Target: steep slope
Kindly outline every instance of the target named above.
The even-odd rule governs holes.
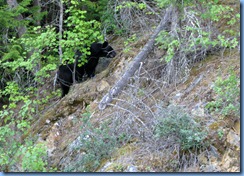
[[[140,35],[126,47],[123,38],[115,38],[111,43],[118,54],[111,62],[108,67],[93,78],[79,84],[73,85],[69,94],[63,98],[55,102],[42,112],[26,134],[22,136],[22,140],[31,137],[38,137],[36,144],[43,144],[47,147],[48,159],[48,167],[58,171],[96,171],[133,172],[137,171],[162,172],[176,172],[180,171],[189,172],[240,172],[240,117],[232,112],[226,114],[222,111],[229,102],[228,96],[232,94],[232,89],[218,88],[217,80],[231,80],[222,85],[228,88],[234,86],[236,91],[240,86],[239,80],[240,68],[240,51],[227,46],[207,48],[203,45],[193,45],[201,48],[191,51],[177,50],[175,56],[169,63],[161,59],[168,53],[166,48],[154,47],[144,62],[140,64],[139,68],[128,84],[117,97],[116,96],[106,109],[101,112],[98,108],[99,101],[120,78],[127,69],[132,60],[143,47],[150,37],[151,33],[147,31],[145,35]],[[214,32],[225,30],[227,21],[221,21],[217,31],[213,32],[213,38],[217,36]],[[230,100],[238,104],[240,100],[238,90]],[[226,99],[221,100],[221,91],[225,91]],[[191,38],[196,33],[190,31]],[[174,31],[173,22],[170,30]],[[203,28],[207,26],[203,21]],[[175,35],[170,33],[171,37]]]
[[[117,118],[121,118],[119,123],[124,123],[124,127],[118,124],[113,133],[119,133],[124,130],[131,135],[129,141],[121,143],[120,148],[114,152],[109,161],[105,160],[98,171],[130,171],[131,167],[139,171],[203,171],[207,172],[218,171],[226,172],[233,171],[239,171],[240,133],[240,125],[238,119],[226,118],[223,119],[212,115],[206,110],[205,105],[217,96],[213,93],[213,85],[217,77],[221,77],[226,78],[229,74],[229,68],[230,64],[238,76],[240,72],[240,68],[239,51],[233,50],[223,52],[217,52],[209,56],[203,61],[195,64],[191,71],[187,80],[183,83],[160,90],[157,84],[151,82],[156,80],[147,77],[147,81],[143,77],[138,83],[141,90],[142,97],[145,96],[142,89],[155,90],[149,95],[155,97],[150,99],[144,98],[143,102],[151,109],[156,117],[157,107],[153,107],[153,103],[162,101],[164,103],[163,107],[167,107],[171,105],[182,107],[208,131],[208,135],[206,139],[211,142],[210,148],[208,147],[195,152],[194,159],[194,167],[190,166],[189,162],[193,162],[193,158],[187,158],[188,154],[183,154],[178,150],[172,151],[172,148],[160,150],[158,144],[155,139],[155,147],[151,144],[152,140],[148,140],[147,130],[151,129],[150,121],[142,116],[132,117],[125,112],[134,110],[126,106],[132,106],[129,102],[132,96],[128,86],[123,94],[119,96],[117,101],[123,100],[128,103],[124,105],[114,102],[112,106],[101,112],[97,108],[99,100],[118,79],[127,66],[131,57],[127,57],[126,54],[120,54],[111,63],[108,68],[99,74],[94,78],[73,86],[72,90],[68,95],[52,106],[35,122],[28,134],[33,136],[38,134],[39,138],[38,143],[44,143],[48,148],[48,154],[51,166],[60,170],[68,170],[67,166],[78,161],[77,156],[81,156],[85,151],[81,149],[76,149],[82,141],[80,137],[84,131],[81,127],[87,124],[83,120],[87,112],[90,112],[89,120],[93,128],[98,128],[104,122],[115,123]],[[174,164],[166,164],[170,160],[177,162],[181,157],[181,161],[189,164],[177,168]],[[134,104],[135,108],[141,108],[133,111],[147,112],[141,104],[141,107]],[[182,156],[185,156],[187,161],[182,161]],[[116,112],[120,115],[118,117],[114,116]],[[178,159],[175,154],[180,155]],[[133,82],[137,82],[136,77]],[[137,94],[141,94],[136,89]],[[156,118],[151,115],[151,119]],[[136,100],[138,104],[140,100]],[[142,137],[142,133],[146,134]],[[137,43],[144,43],[141,41]],[[151,146],[152,149],[147,148]]]
[[[207,130],[208,135],[204,142],[211,142],[210,146],[199,151],[195,151],[193,150],[191,155],[180,151],[176,148],[172,149],[171,147],[160,149],[156,141],[146,139],[142,142],[136,141],[129,144],[125,145],[114,154],[111,160],[107,161],[99,171],[146,171],[167,172],[174,171],[197,172],[240,172],[240,119],[235,117],[222,118],[218,116],[210,114],[205,105],[216,98],[216,96],[213,92],[213,85],[217,77],[225,78],[229,76],[229,67],[234,68],[235,74],[240,75],[240,56],[238,51],[228,51],[223,54],[219,52],[207,57],[204,61],[196,64],[191,71],[189,77],[186,82],[169,89],[164,89],[164,93],[169,96],[167,106],[174,104],[179,107],[184,107],[187,111],[199,123],[201,123],[202,127]],[[163,100],[165,95],[155,92],[155,98],[159,100]],[[177,166],[181,161],[182,167]],[[167,145],[162,142],[161,145]],[[145,132],[148,129],[144,128]],[[106,113],[112,113],[111,111]]]

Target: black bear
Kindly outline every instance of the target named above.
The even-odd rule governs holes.
[[[91,44],[90,51],[91,54],[88,56],[87,61],[85,64],[79,67],[77,62],[76,64],[75,71],[75,81],[80,82],[85,74],[90,78],[94,76],[95,74],[95,70],[98,63],[100,57],[114,58],[116,55],[116,53],[113,48],[109,45],[107,41],[106,40],[103,44],[95,42]],[[72,78],[74,68],[74,64],[66,64],[68,65],[63,65],[59,66],[59,69],[57,75],[57,79],[59,82],[61,86],[62,92],[62,97],[63,97],[67,94],[68,94],[70,87],[73,83],[73,76]],[[79,50],[76,53],[76,60],[79,60],[82,54]]]

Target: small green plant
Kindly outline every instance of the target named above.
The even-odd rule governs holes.
[[[209,102],[206,106],[206,108],[217,113],[221,114],[225,116],[232,115],[239,117],[240,115],[240,81],[237,77],[233,70],[230,70],[230,74],[228,78],[224,79],[220,77],[218,77],[214,84],[214,85],[213,89],[215,94],[217,95],[215,101],[213,101]]]
[[[158,47],[161,48],[165,50],[166,50],[166,56],[164,58],[166,62],[168,62],[172,59],[174,55],[176,50],[178,50],[178,48],[180,44],[179,40],[171,36],[170,36],[168,32],[163,30],[164,31],[161,31],[156,39],[156,44],[160,46]]]
[[[79,151],[83,151],[79,154],[80,156],[77,160],[70,163],[65,169],[65,171],[77,172],[94,172],[100,165],[102,161],[102,160],[110,158],[111,155],[117,147],[127,139],[123,134],[116,136],[117,135],[112,135],[111,136],[113,128],[112,130],[107,123],[103,123],[98,127],[94,127],[92,123],[90,121],[91,114],[89,108],[87,108],[85,113],[82,114],[83,119],[82,120],[83,124],[81,128],[82,133],[79,138],[80,139],[76,145],[72,147],[72,150]]]
[[[17,149],[19,148],[20,144],[19,142],[14,139],[15,132],[12,130],[10,124],[3,126],[0,127],[0,163],[0,170],[3,171],[8,171],[9,166],[14,162],[14,161],[13,157]],[[9,145],[10,143],[12,145]],[[6,145],[7,143],[8,145]]]
[[[120,9],[129,8],[134,8],[142,10],[146,8],[146,4],[142,3],[135,2],[123,1],[121,4],[116,7],[116,11],[119,11]]]
[[[155,128],[155,137],[158,138],[163,138],[166,140],[171,139],[169,140],[175,139],[176,142],[180,144],[182,150],[185,150],[193,148],[199,148],[203,145],[203,141],[206,137],[206,133],[196,121],[180,107],[172,106],[167,107],[169,108],[163,109],[162,109]]]
[[[105,128],[101,128],[95,129],[92,133],[87,131],[87,132],[82,135],[81,142],[83,145],[84,150],[86,151],[80,162],[82,163],[81,167],[81,171],[95,171],[98,166],[99,166],[102,159],[104,159],[109,158],[116,146],[116,138],[110,135],[107,130],[106,127]]]
[[[136,38],[137,38],[136,34],[133,34],[132,36],[128,38],[124,41],[124,45],[125,47],[124,52],[127,53],[131,50],[131,46],[128,46],[132,43],[135,42]]]
[[[33,145],[26,147],[22,147],[21,152],[23,154],[22,163],[22,169],[23,171],[32,172],[46,172],[47,170],[47,154],[46,147],[43,145],[45,144],[36,144],[38,145]]]
[[[223,129],[220,129],[216,132],[218,133],[218,137],[221,141],[222,137],[223,139],[224,133]]]

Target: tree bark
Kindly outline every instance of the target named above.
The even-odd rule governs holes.
[[[39,8],[38,13],[42,12],[41,11],[40,0],[34,0],[34,6],[38,7]],[[36,22],[37,26],[40,26],[41,24],[40,20],[37,20]]]
[[[19,5],[18,4],[17,0],[7,0],[7,3],[10,8],[11,9],[15,8]],[[21,37],[26,31],[26,27],[24,26],[20,26],[17,28],[18,36],[19,37]],[[23,20],[23,16],[21,14],[17,16],[16,19],[19,21]]]
[[[59,7],[60,11],[59,14],[60,12],[59,17],[59,45],[58,49],[60,64],[62,64],[63,54],[62,46],[61,45],[63,33],[63,20],[64,6],[62,0],[58,0],[56,1]],[[57,80],[57,76],[58,76],[56,72],[53,85],[54,87],[54,92],[55,90]]]
[[[172,6],[168,7],[170,8],[167,8],[163,19],[160,22],[160,23],[149,40],[143,48],[134,59],[129,68],[124,74],[121,79],[117,82],[109,92],[103,97],[98,106],[100,110],[104,110],[108,104],[112,101],[113,97],[117,96],[121,91],[127,84],[129,80],[134,74],[139,67],[141,62],[144,60],[153,48],[153,46],[155,42],[155,40],[160,31],[166,28],[169,21],[170,21],[170,17],[172,12]]]
[[[64,9],[62,0],[59,0],[58,4],[59,4],[60,11],[59,20],[59,51],[58,51],[59,53],[60,63],[62,63],[62,57],[63,55],[61,43],[62,41],[63,24],[63,14],[64,10],[62,9]]]

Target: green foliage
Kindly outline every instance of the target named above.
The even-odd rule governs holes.
[[[33,53],[30,57],[26,58],[26,69],[30,70],[36,70],[35,71],[37,75],[35,76],[43,75],[45,78],[47,73],[42,70],[52,70],[56,69],[56,64],[58,63],[58,59],[57,55],[58,52],[57,47],[58,49],[57,40],[57,35],[54,28],[47,26],[46,28],[42,29],[39,27],[34,27],[32,31],[30,31],[30,33],[24,37],[20,39],[21,44],[25,46],[26,52],[27,53]],[[41,59],[47,61],[41,65],[43,67],[37,70],[34,69],[42,62]],[[43,54],[43,50],[47,50],[47,52]],[[52,65],[51,67],[49,66]]]
[[[1,145],[0,151],[1,155],[0,164],[0,168],[5,171],[7,168],[12,166],[16,161],[15,155],[17,151],[21,145],[19,136],[25,133],[30,126],[30,122],[35,112],[35,103],[31,100],[30,100],[28,95],[25,95],[19,91],[19,87],[17,83],[13,82],[8,82],[7,85],[3,91],[0,91],[0,96],[8,96],[10,103],[8,106],[4,106],[0,113],[0,121],[1,125],[0,130],[0,147]],[[23,102],[22,106],[19,106],[19,112],[15,114],[15,109],[20,102]]]
[[[19,158],[22,154],[22,149],[20,152],[19,149],[24,147],[25,143],[21,144],[21,136],[26,133],[29,128],[31,123],[34,119],[33,117],[38,113],[37,110],[38,105],[42,104],[44,100],[43,99],[39,100],[34,100],[30,98],[30,96],[20,91],[18,84],[14,82],[8,82],[7,85],[3,91],[0,91],[0,96],[5,96],[9,97],[9,101],[10,101],[9,105],[5,105],[0,112],[0,154],[1,152],[0,159],[0,167],[2,171],[6,171],[18,162],[19,162]],[[32,171],[36,170],[41,171],[40,167],[44,164],[40,161],[41,157],[38,156],[42,154],[39,148],[29,145],[28,150],[30,156],[26,156],[24,159],[25,164],[24,165],[24,170]],[[32,95],[35,93],[35,89],[29,89],[29,94]],[[33,161],[36,157],[36,163],[30,162],[31,159]],[[50,96],[45,97],[46,102]],[[18,109],[18,112],[15,110]]]
[[[146,11],[146,4],[142,2],[134,1],[117,1],[109,0],[107,4],[107,7],[103,9],[103,11],[101,15],[101,22],[104,33],[112,33],[118,35],[125,35],[130,34],[131,30],[131,22],[129,18],[132,17],[133,19],[134,15],[134,14],[143,13],[145,13],[143,14],[150,13]]]
[[[81,5],[82,5],[83,9],[84,9],[88,12],[86,14],[86,18],[89,22],[91,20],[95,20],[101,22],[101,18],[106,10],[107,10],[107,5],[109,0],[98,0],[96,1],[84,0]]]
[[[46,172],[47,170],[47,149],[45,145],[43,144],[39,144],[35,145],[31,144],[31,145],[26,147],[22,146],[20,150],[20,156],[21,154],[23,155],[22,162],[22,171],[27,172]]]
[[[229,6],[225,6],[218,4],[218,1],[208,1],[210,2],[203,1],[199,1],[201,4],[201,8],[206,10],[203,12],[199,12],[196,7],[199,4],[194,4],[190,1],[182,1],[182,5],[177,1],[164,1],[158,0],[157,2],[163,7],[172,4],[176,6],[181,8],[187,5],[192,7],[188,7],[187,12],[181,17],[180,15],[181,20],[189,21],[186,25],[182,25],[181,27],[174,29],[176,31],[169,31],[171,32],[164,31],[160,32],[156,40],[158,46],[166,51],[166,53],[163,59],[167,62],[171,60],[176,53],[191,53],[196,52],[199,50],[205,50],[213,47],[232,48],[236,48],[239,44],[239,38],[240,36],[239,31],[234,31],[236,25],[239,25],[240,20],[239,19],[240,13],[235,14],[235,11]],[[220,33],[221,32],[216,33],[214,31],[214,27],[217,27],[219,21],[225,21],[229,25],[227,29]],[[210,20],[213,27],[213,29],[208,29],[202,25],[209,22]],[[182,16],[182,9],[180,13]]]
[[[123,1],[121,4],[116,7],[116,11],[118,11],[124,8],[134,8],[142,10],[146,8],[146,4],[142,3],[127,1]]]
[[[204,3],[205,7],[207,7],[208,10],[204,13],[200,15],[205,19],[209,19],[216,22],[223,18],[226,19],[231,17],[230,14],[232,11],[233,13],[233,8],[229,7],[231,6],[226,6],[219,4],[218,5],[218,1],[213,2],[209,1]]]
[[[0,18],[0,20],[1,28],[6,27],[13,27],[15,25],[14,21],[15,23],[14,17],[13,19],[13,15],[11,11],[6,11],[7,5],[5,4],[6,5],[1,5],[0,8],[0,13],[1,17],[5,16],[3,17],[5,18]],[[12,21],[13,23],[9,23],[9,20],[14,20]]]
[[[167,6],[171,3],[173,2],[169,0],[154,0],[158,3],[156,4],[161,8],[163,8]]]
[[[190,115],[185,112],[184,112],[182,108],[173,106],[170,106],[166,109],[162,109],[161,115],[158,117],[158,121],[155,128],[155,137],[158,138],[164,138],[161,140],[174,140],[178,143],[180,144],[182,150],[185,150],[195,148],[193,149],[199,148],[203,146],[203,141],[206,137],[206,133],[201,127]]]
[[[131,48],[130,44],[131,44],[136,41],[137,37],[136,34],[134,34],[128,38],[124,41],[124,47],[125,45],[124,52],[127,53],[131,50]]]
[[[181,7],[189,5],[194,2],[191,0],[179,0],[181,1],[177,0],[154,0],[158,3],[157,4],[160,8],[164,8],[172,4],[176,6]],[[201,1],[203,0],[199,0]]]
[[[7,62],[3,62],[6,61],[7,61],[11,59],[12,60],[17,61],[22,59],[23,61],[23,59],[22,55],[23,51],[22,47],[18,44],[17,43],[13,43],[13,44],[14,45],[10,46],[9,51],[8,53],[5,53],[0,61],[1,64],[3,68],[5,68],[9,67],[9,63]],[[12,70],[15,70],[16,68],[16,66],[14,66],[13,68],[12,66]],[[16,65],[16,63],[14,64]]]
[[[215,101],[209,102],[206,106],[206,108],[217,113],[224,115],[224,116],[233,115],[236,117],[240,117],[240,80],[236,75],[233,70],[230,70],[230,74],[228,78],[224,79],[220,78],[219,76],[215,82],[213,89],[216,95]]]
[[[27,84],[29,88],[33,82],[38,81],[40,84],[42,79],[50,76],[49,72],[56,69],[58,64],[57,49],[57,42],[56,40],[57,36],[54,28],[46,27],[44,30],[39,27],[35,27],[31,30],[29,32],[19,39],[13,38],[9,47],[8,52],[4,54],[2,59],[0,62],[2,68],[10,75],[20,74],[18,81],[19,86],[26,90],[26,87],[22,86]],[[48,52],[43,53],[44,50],[48,50]],[[42,62],[43,59],[47,62]],[[34,76],[32,73],[35,73],[35,78]],[[42,67],[39,66],[42,65]],[[26,77],[23,76],[26,75]]]
[[[74,52],[77,50],[81,50],[83,59],[82,58],[82,63],[86,62],[86,56],[90,54],[88,51],[88,47],[92,42],[103,39],[100,33],[100,23],[94,20],[87,21],[86,16],[86,11],[81,10],[79,1],[75,0],[70,3],[69,5],[67,1],[68,8],[65,12],[68,17],[64,23],[66,29],[63,34],[61,42],[57,40],[59,37],[54,27],[47,26],[42,28],[39,26],[34,26],[28,27],[28,31],[20,38],[13,38],[9,40],[11,42],[6,51],[3,55],[2,59],[0,60],[1,66],[9,76],[9,80],[13,79],[13,75],[17,73],[20,74],[25,74],[34,73],[34,77],[28,77],[18,82],[19,85],[23,85],[23,81],[29,80],[28,86],[30,83],[37,84],[43,83],[44,78],[48,78],[50,75],[50,71],[55,70],[60,63],[58,49],[59,43],[63,49],[63,62],[67,61],[72,62],[74,61]],[[31,1],[22,1],[19,5],[17,9],[13,9],[11,13],[15,13],[20,14],[24,12],[29,13],[28,9],[24,7],[26,7]],[[34,18],[38,19],[42,18],[37,16],[33,15]],[[38,10],[38,7],[35,8],[33,7],[32,11]]]
[[[219,44],[221,47],[230,48],[235,48],[237,47],[239,43],[237,39],[238,38],[233,38],[231,39],[227,38],[223,35],[218,35]]]
[[[3,133],[9,133],[8,135],[13,137],[15,135],[10,133],[14,131],[10,129],[5,126],[5,132],[2,128],[0,131],[0,143],[3,142],[11,142],[11,146],[6,150],[6,148],[4,152],[2,148],[0,148],[1,153],[0,156],[0,165],[1,171],[6,171],[7,168],[11,168],[18,161],[21,165],[21,169],[18,171],[23,172],[44,172],[48,171],[47,168],[47,149],[45,145],[40,143],[35,145],[29,140],[27,141],[25,145],[21,145],[19,142],[11,141],[1,141]]]
[[[20,142],[16,141],[15,137],[14,139],[15,133],[15,131],[10,128],[12,127],[8,124],[9,125],[1,126],[0,127],[0,164],[0,170],[2,171],[6,171],[8,167],[12,165],[14,162],[14,155],[18,148],[19,148],[20,144]],[[4,115],[9,115],[7,114],[6,114]],[[1,115],[1,110],[0,113]]]
[[[110,8],[112,7],[114,2],[110,0],[107,6],[103,12],[103,14],[101,16],[101,26],[104,31],[105,34],[110,33],[114,33],[118,35],[119,35],[123,34],[124,30],[119,27],[117,22],[115,18],[114,17],[114,9]]]
[[[86,62],[86,56],[90,54],[88,50],[88,49],[92,42],[99,40],[102,40],[102,36],[101,36],[99,28],[100,28],[100,23],[95,20],[86,21],[86,14],[87,12],[78,8],[79,3],[77,2],[79,1],[71,1],[71,6],[70,4],[69,8],[64,12],[69,14],[69,17],[64,21],[68,28],[68,30],[64,32],[64,40],[62,40],[62,48],[64,49],[63,56],[63,62],[67,61],[72,62],[74,62],[74,54],[76,50],[80,50],[82,52],[82,56],[81,63],[82,64]]]
[[[156,39],[156,44],[160,46],[158,47],[161,48],[165,50],[166,50],[166,54],[164,58],[166,62],[168,62],[172,59],[174,55],[176,50],[177,50],[180,45],[180,41],[176,38],[174,37],[169,35],[169,33],[163,30],[164,31],[161,31]]]
[[[88,108],[86,112],[83,115],[82,113],[83,119],[82,118],[83,124],[81,128],[81,134],[79,137],[80,141],[72,148],[72,150],[79,151],[78,155],[80,156],[76,161],[72,161],[69,166],[65,167],[65,171],[74,172],[94,172],[100,165],[103,160],[111,157],[111,155],[114,151],[119,145],[120,144],[128,138],[122,134],[118,136],[114,135],[113,136],[113,129],[110,129],[108,124],[106,123],[101,124],[101,126],[95,128],[91,122],[90,123],[91,114],[89,108]]]
[[[116,146],[116,138],[108,133],[108,126],[104,125],[103,127],[96,129],[96,128],[92,131],[86,131],[82,136],[80,141],[83,145],[82,147],[86,152],[82,157],[81,162],[80,160],[81,167],[81,171],[89,172],[90,171],[95,171],[95,170],[100,164],[102,160],[102,159],[106,159],[110,157]]]
[[[20,14],[28,11],[27,5],[28,6],[30,4],[30,0],[24,0],[20,3],[18,4],[20,5],[15,8],[10,9],[7,4],[4,4],[4,5],[0,7],[0,13],[2,17],[5,16],[3,17],[5,18],[1,18],[0,23],[1,24],[5,25],[0,27],[6,27],[10,29],[11,32],[14,32],[12,30],[16,27],[18,27],[24,24],[28,23],[29,22],[25,20],[21,21],[17,20],[16,17],[20,15]]]
[[[223,129],[218,129],[217,134],[218,132],[218,137],[221,141],[224,135],[224,133]]]
[[[8,123],[6,124],[1,126],[0,129],[0,147],[1,145],[0,152],[0,167],[2,171],[7,171],[5,170],[15,164],[16,160],[17,160],[15,155],[17,150],[18,150],[21,145],[21,144],[18,138],[15,137],[22,133],[19,131],[24,130],[29,126],[29,125],[27,121],[21,120],[22,121],[19,120],[15,122],[14,123],[12,118],[13,116],[13,111],[9,111],[4,110],[6,111],[0,111],[0,113],[1,121],[4,123]],[[13,130],[14,126],[17,122],[17,129],[19,130]],[[10,121],[11,121],[13,122],[9,122]],[[4,116],[4,120],[3,118]]]

